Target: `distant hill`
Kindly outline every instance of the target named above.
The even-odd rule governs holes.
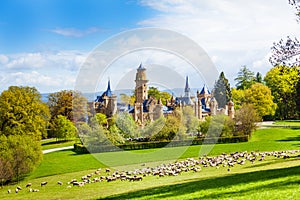
[[[175,88],[171,90],[162,90],[169,93],[172,95],[172,94],[176,97],[184,96],[184,88]],[[121,94],[125,94],[131,96],[133,93],[133,89],[124,89],[120,90],[117,90],[113,91],[113,95],[114,94],[118,97],[120,97]],[[98,96],[100,95],[105,91],[100,91],[102,92],[92,93],[85,93],[84,95],[88,100],[90,102],[95,100],[97,95]],[[43,103],[48,101],[48,95],[51,93],[44,93],[42,94],[41,94]],[[201,91],[201,88],[191,88],[191,94],[192,96],[196,96],[196,94],[197,90]],[[119,98],[118,99],[119,101]]]

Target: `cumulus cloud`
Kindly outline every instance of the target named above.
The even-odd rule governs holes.
[[[56,28],[48,31],[55,33],[59,35],[62,35],[68,37],[81,37],[92,34],[94,33],[103,31],[104,30],[96,27],[90,27],[90,28],[82,30],[83,29],[69,28]]]
[[[260,70],[264,71],[272,66],[267,62],[259,62],[263,59],[265,61],[273,42],[284,38],[288,35],[293,36],[299,35],[300,29],[300,25],[296,22],[293,8],[289,5],[287,1],[277,0],[266,0],[264,1],[256,0],[249,1],[239,0],[163,0],[159,1],[153,0],[141,0],[140,2],[143,6],[147,6],[157,11],[157,15],[139,22],[139,26],[152,26],[165,28],[177,31],[186,35],[194,40],[206,50],[220,70],[225,71],[225,74],[233,74],[233,70],[238,71],[240,66],[245,65],[249,65],[254,70]]]
[[[0,55],[0,62],[5,70],[17,70],[36,69],[57,68],[61,68],[71,70],[78,70],[80,66],[86,57],[86,53],[75,51],[61,51],[57,52],[44,52],[26,53],[22,53],[6,55]]]
[[[57,52],[46,52],[24,53],[4,55],[0,55],[0,69],[2,72],[0,79],[1,86],[0,87],[0,91],[7,89],[10,85],[25,85],[37,87],[41,92],[52,92],[57,91],[63,89],[73,89],[76,77],[81,65],[84,61],[87,54],[83,52],[75,51],[59,51]]]

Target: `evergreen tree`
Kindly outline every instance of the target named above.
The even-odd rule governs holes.
[[[259,83],[263,83],[263,81],[262,74],[258,72],[257,71],[255,82]]]
[[[234,79],[236,80],[234,81],[237,81],[236,87],[238,88],[236,89],[244,89],[242,90],[250,88],[251,86],[255,81],[255,79],[254,72],[250,71],[247,67],[248,66],[243,66],[238,73],[238,77]]]
[[[213,91],[214,96],[216,99],[220,108],[224,108],[231,99],[232,97],[232,95],[229,82],[227,78],[225,77],[224,72],[221,72],[219,76],[219,78],[215,84],[214,89],[214,93]]]

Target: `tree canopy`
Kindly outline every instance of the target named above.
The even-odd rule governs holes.
[[[77,135],[77,129],[73,123],[64,116],[62,115],[58,115],[54,120],[54,134],[57,139],[63,139],[65,140],[75,138]]]
[[[225,77],[224,72],[221,72],[219,76],[219,78],[216,83],[215,83],[213,92],[214,96],[216,99],[220,108],[224,108],[227,103],[231,100],[232,96],[230,85],[230,84],[227,78]]]
[[[169,100],[171,97],[171,95],[167,92],[162,92],[157,89],[159,88],[153,87],[149,87],[148,94],[149,99],[151,97],[153,97],[157,99],[157,100],[161,99],[162,103],[165,105],[168,98]]]
[[[2,92],[0,96],[0,135],[3,134],[7,136],[12,135],[25,135],[29,136],[34,140],[38,141],[42,139],[42,136],[46,137],[46,127],[50,116],[48,108],[46,104],[42,102],[40,93],[35,88],[31,87],[22,87],[12,86],[7,90]]]
[[[275,113],[277,106],[273,101],[274,98],[273,97],[271,93],[271,90],[266,86],[260,83],[254,83],[250,88],[245,91],[245,103],[252,104],[257,113],[260,117],[267,116],[271,116],[275,115]]]
[[[248,66],[243,66],[238,73],[238,75],[236,79],[235,77],[235,81],[237,81],[236,86],[237,89],[246,89],[250,88],[253,83],[254,83],[255,79],[254,72],[250,71],[251,70],[246,67]]]
[[[51,117],[53,120],[56,116],[61,115],[67,117],[71,122],[85,121],[88,113],[87,99],[80,93],[76,91],[68,90],[64,90],[57,92],[53,93],[48,96],[48,105],[50,109]]]
[[[35,88],[29,87],[23,87],[11,86],[0,95],[0,181],[3,183],[22,178],[26,174],[33,170],[35,166],[39,163],[42,158],[42,154],[40,140],[46,136],[46,127],[49,117],[50,117],[49,110],[46,104],[41,101],[41,96]]]
[[[300,76],[300,68],[296,66],[295,67],[281,66],[283,65],[274,67],[269,71],[267,73],[264,79],[267,85],[271,90],[275,102],[279,106],[276,114],[278,118],[285,119],[291,119],[297,117],[297,112],[299,113],[299,110],[297,111],[297,98],[299,98],[300,93],[297,92],[297,87],[299,82]]]

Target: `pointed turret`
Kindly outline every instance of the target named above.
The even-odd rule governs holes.
[[[112,93],[110,85],[110,80],[108,80],[108,84],[107,89],[105,93],[107,97],[108,96],[111,97],[112,95]]]
[[[185,97],[190,97],[190,89],[188,80],[188,76],[186,76],[186,81],[185,88],[184,92],[185,90]]]

